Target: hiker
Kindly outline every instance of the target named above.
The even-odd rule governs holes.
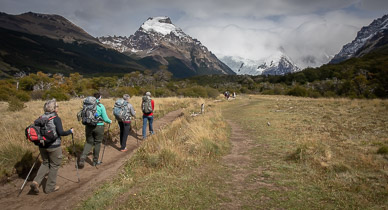
[[[146,133],[147,121],[149,121],[149,129],[150,135],[152,135],[154,134],[153,129],[153,117],[154,105],[154,101],[155,100],[151,99],[151,94],[150,92],[146,92],[144,96],[142,98],[142,103],[143,121],[143,126],[142,131],[143,139],[146,139]]]
[[[45,193],[49,193],[57,191],[60,187],[56,185],[57,172],[61,164],[62,159],[61,136],[66,136],[71,134],[74,132],[73,128],[66,131],[63,130],[62,122],[60,117],[57,114],[59,106],[57,104],[56,99],[52,99],[47,101],[44,105],[43,109],[45,113],[40,117],[43,119],[48,119],[47,125],[48,131],[52,131],[54,134],[54,138],[57,138],[51,143],[39,144],[39,148],[41,156],[43,161],[38,171],[36,176],[33,181],[30,185],[32,192],[39,193],[39,185],[41,185],[43,178],[48,174],[45,188]]]
[[[118,122],[118,124],[120,128],[120,146],[121,144],[120,150],[121,152],[125,152],[129,150],[126,148],[126,144],[129,132],[131,131],[131,119],[132,117],[136,118],[136,113],[133,107],[129,102],[130,97],[128,94],[124,94],[122,99],[118,99],[115,103],[114,110],[113,108],[113,113]]]
[[[96,100],[97,105],[96,106],[96,116],[98,116],[98,121],[95,126],[86,124],[85,126],[85,130],[86,140],[82,154],[78,165],[81,170],[84,166],[84,163],[87,156],[89,152],[92,148],[94,145],[93,156],[93,166],[96,166],[100,164],[98,161],[99,160],[99,156],[101,144],[104,137],[104,122],[109,124],[113,123],[112,122],[107,115],[106,110],[103,104],[100,103],[101,97],[100,93],[95,93],[94,96]]]
[[[224,94],[225,98],[228,100],[229,100],[230,94],[227,90]]]

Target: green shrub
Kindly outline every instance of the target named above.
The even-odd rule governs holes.
[[[268,90],[264,90],[263,89],[262,94],[267,95],[275,95],[275,94],[274,90],[270,89]]]
[[[2,91],[0,91],[0,101],[8,101],[9,99],[9,95],[6,93]]]
[[[309,92],[308,90],[308,96],[312,98],[317,98],[321,97],[321,95],[318,91],[314,91],[310,90]]]
[[[161,88],[157,88],[155,91],[155,96],[158,97],[167,97],[176,95],[172,92],[172,91],[167,88],[163,88],[163,87]]]
[[[324,96],[327,97],[336,98],[337,96],[335,92],[331,91],[326,91],[325,93],[324,91]]]
[[[10,96],[9,98],[8,105],[8,110],[13,112],[22,110],[24,107],[24,103],[18,99],[18,98],[14,96]]]
[[[388,154],[388,146],[383,146],[379,148],[377,152],[379,154]]]
[[[53,88],[54,89],[47,90],[43,95],[43,100],[46,100],[54,98],[58,101],[67,101],[71,98],[70,97],[69,95],[65,93],[65,91],[61,89]]]
[[[115,97],[121,97],[125,94],[129,94],[131,97],[135,95],[139,95],[139,90],[137,88],[131,87],[118,87],[116,90],[112,91],[111,95]]]
[[[206,88],[206,89],[208,97],[213,98],[217,98],[220,94],[220,92],[216,89],[209,87]]]
[[[24,102],[29,102],[27,101],[31,100],[31,98],[29,94],[27,92],[23,91],[17,91],[16,96],[17,98]]]
[[[34,100],[39,100],[43,99],[43,94],[44,96],[45,91],[41,90],[35,90],[31,92],[30,95],[31,99]]]
[[[178,94],[181,95],[183,95],[187,97],[201,97],[206,98],[207,96],[207,92],[205,88],[200,86],[193,86],[195,87],[186,88],[178,90]]]
[[[308,96],[308,92],[304,87],[298,86],[296,86],[289,91],[288,92],[287,94],[290,95],[295,96],[299,96],[304,97]]]

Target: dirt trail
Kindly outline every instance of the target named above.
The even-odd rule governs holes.
[[[73,161],[59,169],[57,180],[57,183],[60,187],[59,191],[48,194],[43,193],[40,187],[41,192],[38,196],[30,193],[29,181],[26,185],[21,195],[17,197],[20,188],[24,180],[20,179],[15,180],[3,186],[0,186],[0,209],[70,209],[80,202],[83,199],[87,197],[99,186],[106,181],[114,177],[118,172],[123,163],[133,155],[136,148],[138,147],[136,138],[133,135],[128,137],[127,145],[128,151],[124,153],[118,151],[119,145],[119,141],[115,144],[107,145],[105,151],[103,163],[97,167],[94,167],[87,163],[83,169],[79,171],[80,183],[78,183],[74,161]],[[154,130],[160,129],[167,124],[171,122],[181,115],[182,110],[177,110],[169,113],[160,119],[154,121]],[[141,135],[141,130],[137,130],[137,134]],[[100,156],[102,155],[103,145],[101,148]],[[141,127],[141,125],[136,126]],[[141,142],[139,141],[139,146]]]
[[[257,200],[253,200],[247,196],[247,191],[260,189],[264,187],[270,189],[274,186],[264,182],[262,176],[263,168],[253,167],[254,160],[249,150],[255,147],[261,147],[264,145],[260,145],[252,139],[248,131],[244,130],[239,124],[228,115],[226,115],[226,120],[232,129],[230,139],[232,146],[231,152],[222,159],[221,163],[230,175],[224,181],[228,187],[226,191],[218,192],[229,201],[220,204],[221,209],[241,209],[248,206],[256,208],[266,199],[262,198]],[[245,103],[238,106],[241,107],[246,106],[249,104]],[[254,179],[251,177],[257,177]]]

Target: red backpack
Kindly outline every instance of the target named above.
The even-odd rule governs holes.
[[[25,129],[25,135],[27,139],[35,144],[35,145],[40,146],[44,146],[55,141],[58,137],[55,130],[54,130],[48,126],[47,125],[49,121],[54,119],[57,116],[53,116],[48,118],[46,118],[42,116],[33,122],[35,123],[30,125]]]

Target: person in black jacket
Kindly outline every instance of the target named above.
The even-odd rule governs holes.
[[[42,157],[43,162],[38,171],[36,176],[30,186],[32,191],[32,192],[39,193],[39,186],[42,182],[43,178],[48,174],[48,176],[45,188],[45,193],[50,193],[58,190],[60,188],[56,184],[57,173],[62,161],[62,157],[61,140],[60,136],[65,136],[69,135],[73,133],[73,128],[66,131],[64,131],[62,126],[62,122],[60,118],[57,114],[59,108],[55,98],[46,102],[43,108],[45,113],[40,117],[43,118],[48,119],[47,127],[49,131],[53,132],[55,137],[53,141],[46,143],[43,145],[39,145],[39,149]]]

